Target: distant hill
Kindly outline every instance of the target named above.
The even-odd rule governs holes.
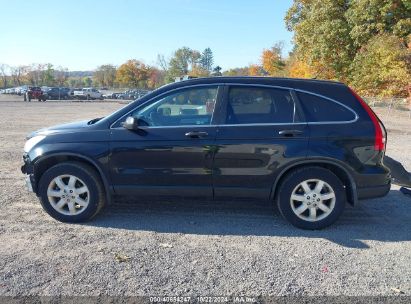
[[[69,77],[83,77],[92,76],[94,75],[94,71],[69,71],[68,74]]]

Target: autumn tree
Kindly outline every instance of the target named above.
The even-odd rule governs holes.
[[[68,69],[60,66],[55,71],[55,80],[58,86],[64,86],[64,85],[68,78]]]
[[[85,84],[86,87],[91,87],[93,82],[91,77],[85,77],[82,79],[82,83]]]
[[[297,60],[289,61],[287,68],[291,75],[309,75],[313,77],[329,79],[336,79],[347,82],[352,82],[364,92],[375,94],[403,94],[404,89],[398,89],[404,85],[399,77],[395,77],[395,70],[400,75],[405,76],[403,67],[409,65],[408,57],[400,55],[404,53],[405,48],[411,46],[411,2],[407,0],[358,0],[354,1],[342,0],[294,0],[293,4],[286,14],[285,21],[288,29],[294,31],[295,55]],[[375,67],[383,68],[380,73]],[[389,84],[386,79],[390,79],[393,83]],[[383,37],[387,38],[387,42],[382,41]],[[383,48],[384,42],[386,46],[385,52]],[[372,51],[371,46],[377,47]],[[363,67],[367,65],[368,71]],[[392,64],[391,68],[387,61]]]
[[[14,66],[10,67],[11,76],[13,80],[14,84],[14,85],[21,86],[23,81],[23,78],[25,74],[27,67],[28,66],[19,65],[21,66]]]
[[[312,78],[315,76],[314,73],[313,68],[302,59],[300,58],[295,54],[291,54],[286,63],[286,68],[285,66],[287,76],[289,77],[296,78]]]
[[[175,77],[179,77],[184,75],[188,75],[191,70],[198,65],[201,56],[200,52],[191,49],[187,47],[183,47],[177,50],[176,50],[170,60],[168,65],[169,67],[167,75],[167,81],[174,81]]]
[[[368,43],[369,40],[376,36],[389,33],[399,38],[400,41],[406,44],[411,32],[411,2],[408,0],[357,0],[355,1],[351,1],[345,15],[346,18],[350,27],[350,35],[356,48],[360,48],[364,45]]]
[[[188,74],[189,76],[198,77],[208,77],[210,74],[210,72],[202,67],[202,66],[197,64],[192,67]]]
[[[247,75],[250,76],[264,76],[265,74],[265,72],[262,66],[256,64],[252,64],[248,66],[248,71]]]
[[[55,81],[55,73],[53,65],[51,63],[47,63],[41,75],[41,81],[42,85],[50,86],[54,85]]]
[[[277,43],[269,49],[264,49],[261,56],[261,61],[262,67],[268,76],[283,76],[283,72],[285,67],[285,62],[283,58],[282,59],[282,54],[283,44],[281,43]]]
[[[150,68],[143,63],[137,60],[132,59],[121,65],[118,69],[116,75],[116,81],[122,85],[132,88],[147,88],[147,81],[150,75]]]
[[[379,96],[407,96],[406,87],[411,81],[411,50],[406,48],[398,37],[391,35],[384,34],[370,39],[368,43],[359,51],[353,62],[352,67],[351,83],[356,90],[364,95]]]
[[[249,67],[242,67],[240,68],[232,68],[223,72],[223,76],[245,76],[249,75]]]
[[[95,83],[101,86],[114,87],[114,83],[116,78],[116,74],[117,70],[115,66],[110,64],[105,64],[107,65],[102,65],[97,68],[93,76]]]
[[[314,62],[321,62],[324,69],[321,66],[316,72],[317,76],[321,78],[325,78],[326,74],[329,75],[331,70],[333,77],[342,80],[346,79],[348,74],[350,64],[355,54],[352,40],[350,36],[350,26],[345,17],[348,1],[346,0],[295,0],[292,6],[288,11],[285,20],[288,29],[294,31],[294,38],[296,50],[302,57],[306,59],[308,64],[313,65]]]
[[[149,76],[147,82],[147,88],[150,89],[154,89],[164,84],[165,80],[165,72],[154,67],[150,67],[149,72]]]
[[[77,84],[77,79],[76,79],[72,77],[73,78],[69,78],[68,81],[70,87],[75,87]]]
[[[25,71],[25,75],[24,77],[25,83],[29,83],[28,84],[33,86],[38,85],[42,85],[41,80],[41,76],[44,70],[45,66],[44,64],[32,64],[28,66],[27,66]]]

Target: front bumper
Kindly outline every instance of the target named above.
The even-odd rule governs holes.
[[[25,175],[25,183],[27,191],[32,192],[34,192],[33,185],[33,183],[32,178],[33,180],[33,175]]]
[[[27,190],[31,192],[36,192],[35,184],[36,186],[35,179],[33,169],[30,159],[26,153],[23,156],[23,161],[24,163],[22,167],[21,168],[22,173],[25,174],[25,182]]]

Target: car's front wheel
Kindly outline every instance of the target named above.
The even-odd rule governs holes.
[[[65,162],[54,166],[47,170],[42,176],[39,182],[39,195],[42,206],[49,215],[58,220],[64,222],[81,222],[89,220],[97,214],[105,204],[105,193],[99,176],[95,170],[86,164],[75,162]]]
[[[311,166],[301,168],[293,171],[285,177],[281,184],[278,192],[277,201],[278,208],[283,217],[295,226],[304,229],[322,229],[332,224],[339,218],[343,211],[345,206],[346,196],[344,187],[340,179],[333,173],[329,170],[321,167],[315,167]]]

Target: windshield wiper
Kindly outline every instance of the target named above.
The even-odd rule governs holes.
[[[91,125],[97,122],[103,118],[105,117],[98,117],[100,118],[96,118],[91,120],[86,124]]]

